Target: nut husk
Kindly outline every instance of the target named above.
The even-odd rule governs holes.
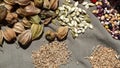
[[[32,2],[30,2],[32,3],[24,8],[20,8],[16,10],[18,11],[15,11],[20,15],[27,16],[36,15],[34,14],[39,14],[41,10],[39,8],[35,7],[34,3]]]
[[[4,0],[4,2],[8,4],[13,5],[15,4],[15,0]]]
[[[16,34],[14,30],[13,29],[8,27],[4,27],[3,32],[3,36],[5,40],[9,42],[16,38]]]
[[[46,32],[46,39],[50,41],[53,41],[55,38],[55,33],[53,31],[49,30]]]
[[[22,20],[22,24],[25,26],[23,27],[30,28],[32,24],[31,25],[30,21],[26,20],[28,19],[24,17]]]
[[[50,7],[53,5],[56,0],[50,0]]]
[[[68,26],[62,26],[58,28],[56,35],[59,40],[62,40],[67,36],[68,32]]]
[[[7,14],[7,10],[6,7],[2,6],[0,6],[0,21],[4,19],[5,18]]]
[[[6,18],[5,19],[9,24],[13,24],[17,22],[18,20],[18,15],[15,13],[8,12]]]
[[[43,7],[43,8],[48,9],[50,9],[50,1],[48,0],[44,0]]]
[[[42,7],[43,5],[44,0],[34,0],[35,5],[39,7]]]
[[[2,45],[3,39],[3,33],[1,29],[0,31],[0,45]]]
[[[52,11],[53,10],[56,10],[58,6],[58,2],[60,2],[58,0],[54,0],[54,2],[51,6]],[[52,1],[53,0],[51,0],[51,1]]]
[[[47,9],[49,9],[56,10],[58,6],[58,0],[44,0],[44,2],[43,7]]]
[[[32,18],[30,18],[32,23],[34,23],[39,24],[41,20],[41,18],[37,15],[33,16],[30,17]]]
[[[51,17],[46,19],[43,21],[44,26],[45,25],[48,25],[49,23],[52,19]]]
[[[41,19],[51,18],[49,17],[55,18],[57,15],[54,11],[50,10],[48,11],[46,10],[42,10],[40,14],[41,16],[40,15]]]
[[[6,10],[10,11],[14,8],[10,5],[5,3],[4,6],[8,9]]]
[[[23,6],[26,5],[30,4],[30,1],[32,0],[15,0],[15,4],[16,3]]]
[[[21,32],[25,31],[25,29],[22,23],[23,22],[17,22],[19,23],[15,23],[13,27],[13,30],[17,33],[23,33]]]
[[[40,37],[41,33],[42,35],[44,25],[42,24],[43,25],[37,24],[32,24],[31,29],[32,36],[32,40],[34,40]]]
[[[20,34],[19,34],[17,39],[20,44],[23,45],[27,45],[28,44],[32,41],[31,30],[25,30],[25,31]]]

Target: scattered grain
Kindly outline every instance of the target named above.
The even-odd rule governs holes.
[[[33,51],[32,55],[34,65],[35,63],[35,68],[59,68],[59,65],[64,64],[66,64],[67,63],[70,56],[70,51],[68,51],[68,48],[64,42],[60,42],[54,41],[54,42],[47,44],[41,46],[39,50],[35,51]]]

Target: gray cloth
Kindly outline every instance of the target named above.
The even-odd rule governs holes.
[[[93,51],[94,47],[98,45],[102,45],[113,48],[114,49],[119,53],[120,53],[120,41],[118,40],[113,39],[111,36],[100,23],[98,19],[90,12],[92,11],[86,10],[89,15],[90,15],[94,28],[93,30],[89,29],[87,29],[87,30],[84,34],[80,34],[78,38],[74,39],[73,39],[71,34],[69,32],[69,34],[66,40],[65,40],[69,48],[72,52],[72,54],[70,58],[69,63],[65,65],[62,65],[61,68],[91,68],[91,64],[89,63],[88,59],[85,59],[85,57],[90,56],[91,52]],[[32,64],[32,60],[31,56],[32,50],[36,50],[39,49],[40,45],[47,43],[49,43],[46,40],[44,34],[41,39],[37,40],[32,42],[30,46],[26,49],[19,48],[18,50],[16,47],[18,45],[14,44],[9,44],[4,42],[3,46],[4,47],[0,49],[3,49],[3,52],[0,52],[0,68],[34,68],[34,65]],[[51,29],[49,28],[50,26],[53,29],[58,28],[54,26],[55,25],[50,24],[49,27],[47,27],[46,26],[44,33],[47,29]],[[82,6],[79,7],[83,7],[81,8],[86,9]]]

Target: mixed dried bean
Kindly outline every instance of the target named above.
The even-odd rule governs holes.
[[[112,36],[112,37],[116,39],[120,39],[120,15],[110,4],[107,0],[104,0],[96,2],[96,10],[93,10],[93,12],[98,19],[99,19],[101,23]]]

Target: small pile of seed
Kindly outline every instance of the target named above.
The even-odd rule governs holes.
[[[86,12],[86,11],[78,7],[79,2],[75,2],[73,5],[72,2],[70,0],[66,0],[63,4],[62,6],[58,7],[58,12],[57,10],[58,15],[58,19],[57,19],[61,25],[66,26],[68,26],[74,38],[78,37],[79,34],[84,33],[87,28],[93,28],[92,24],[91,23],[90,17],[89,16]]]
[[[103,26],[107,29],[107,31],[111,34],[113,38],[118,39],[120,39],[120,14],[114,9],[113,9],[107,0],[102,0],[104,1],[100,1],[96,2],[96,8],[97,6],[96,10],[93,10],[93,12],[96,16],[96,18],[97,16]]]
[[[117,52],[110,48],[109,48],[102,46],[98,46],[95,50],[91,55],[89,58],[90,63],[92,64],[92,68],[120,68],[120,61],[118,59]]]
[[[59,68],[59,65],[64,64],[66,64],[67,63],[70,56],[70,51],[69,53],[68,48],[64,42],[60,42],[54,41],[54,42],[47,44],[41,46],[39,50],[35,51],[32,53],[33,63],[35,64],[35,68]]]

